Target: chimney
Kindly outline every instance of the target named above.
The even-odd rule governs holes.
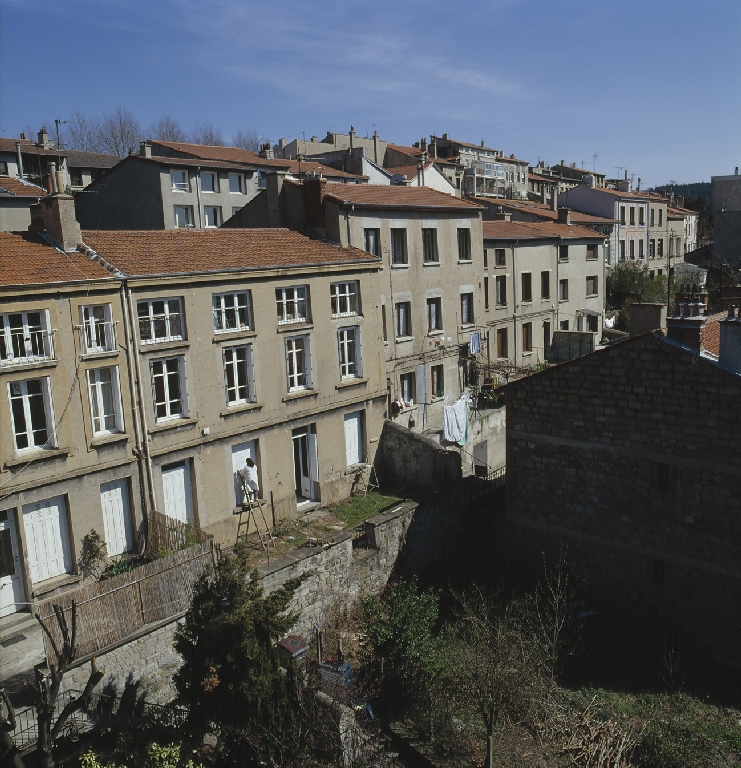
[[[558,223],[567,225],[571,226],[570,214],[571,210],[566,208],[558,210]]]
[[[351,125],[349,134],[350,150],[354,149],[355,131],[353,126]]]
[[[21,147],[21,142],[17,140],[15,144],[16,148],[17,161],[18,169],[18,177],[23,179],[24,175]]]
[[[63,172],[61,169],[55,171],[56,183],[57,190],[60,192],[64,192],[64,179]]]
[[[421,150],[425,153],[427,152],[428,148],[428,144],[426,138],[423,137],[420,141],[419,146]]]
[[[503,212],[500,205],[498,212],[493,215],[493,220],[506,221],[508,222],[511,221],[511,212]]]
[[[577,167],[575,162],[572,162],[571,167],[571,169],[576,169],[576,167]]]
[[[378,140],[379,140],[378,134],[376,130],[374,130],[373,140],[374,154],[374,163],[379,164]]]
[[[326,191],[327,179],[319,177],[305,179],[303,182],[305,225],[312,237],[323,237],[325,226],[323,199]]]
[[[481,148],[484,148],[485,146],[485,141],[482,139],[480,143]]]
[[[42,127],[42,128],[38,133],[38,143],[42,148],[47,149],[51,148],[51,144],[46,128]]]
[[[666,305],[661,303],[632,303],[630,306],[629,332],[631,337],[657,330],[663,329],[667,326]]]
[[[266,189],[268,216],[268,226],[272,228],[278,228],[288,225],[284,222],[281,207],[282,188],[286,173],[285,171],[273,171],[266,174]]]
[[[734,175],[739,175],[739,167],[737,166],[736,165]]]
[[[49,180],[48,185],[50,185],[50,193],[58,193],[62,191],[57,186],[56,163],[51,161],[48,165],[48,176]]]
[[[140,156],[147,158],[152,158],[152,143],[149,141],[140,141]]]
[[[550,205],[552,211],[557,212],[558,210],[558,198],[557,187],[553,187],[551,194],[551,198]]]
[[[433,152],[433,156],[435,160],[438,159],[437,148],[437,143],[436,139],[432,142]]]
[[[547,189],[545,184],[542,185],[541,194],[541,201],[540,199],[541,204],[546,205],[547,203]]]
[[[270,160],[274,160],[274,152],[269,142],[261,144],[259,154],[262,158]]]
[[[628,173],[627,168],[624,173],[624,180],[628,181]]]
[[[641,189],[641,177],[638,177],[637,190],[639,193]]]
[[[55,194],[43,198],[40,202],[46,234],[58,247],[65,251],[75,250],[77,246],[82,240],[79,225],[75,217],[75,208],[74,199],[71,195],[63,194]]]
[[[734,371],[741,373],[741,306],[729,305],[728,310],[728,316],[719,322],[720,332],[720,337],[719,364]]]
[[[442,137],[444,141],[449,141],[449,135],[448,133],[444,133]]]
[[[563,168],[564,167],[566,166],[565,161],[564,159],[561,159],[560,164]]]
[[[591,174],[587,174],[583,177],[582,182],[585,184],[593,188],[596,186],[594,176]]]

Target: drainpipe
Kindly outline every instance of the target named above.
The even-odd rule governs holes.
[[[18,178],[24,178],[23,163],[22,158],[21,145],[20,141],[16,141],[15,145],[16,147],[17,158],[18,172]]]
[[[351,233],[351,229],[349,217],[349,211],[345,210],[345,214],[347,233],[348,245],[350,248],[352,245]],[[354,211],[354,205],[351,205],[351,210]]]
[[[196,187],[197,201],[198,213],[199,229],[203,229],[202,214],[200,196],[200,167],[197,167],[196,170],[196,179],[195,177]]]
[[[125,320],[127,325],[128,343],[132,351],[132,356],[134,360],[134,367],[137,384],[139,406],[138,411],[141,421],[141,452],[144,456],[146,471],[150,510],[156,510],[156,504],[151,457],[149,450],[149,442],[141,374],[139,354],[133,329],[133,308],[131,292],[127,281],[124,279],[124,290],[125,294],[124,311]]]

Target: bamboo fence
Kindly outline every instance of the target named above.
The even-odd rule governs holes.
[[[77,605],[77,629],[76,658],[80,658],[99,653],[123,640],[147,625],[184,613],[189,607],[195,582],[208,566],[215,566],[215,544],[211,537],[201,542],[123,574],[52,597],[39,604],[39,615],[58,646],[62,648],[62,635],[54,614],[53,605],[60,606],[67,621],[71,625],[71,607],[73,600]],[[49,639],[44,636],[47,660],[54,662],[56,658]]]
[[[145,553],[147,557],[154,558],[166,556],[197,543],[202,543],[211,537],[192,523],[186,523],[153,510],[147,515],[147,543]]]

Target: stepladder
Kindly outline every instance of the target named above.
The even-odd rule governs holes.
[[[249,538],[251,527],[256,532],[262,549],[267,551],[269,547],[275,545],[275,540],[272,534],[271,529],[265,516],[265,510],[266,500],[258,497],[257,493],[246,485],[244,475],[240,471],[239,478],[243,493],[243,501],[238,510],[234,513],[239,515],[236,541],[243,539],[248,545],[254,541]]]

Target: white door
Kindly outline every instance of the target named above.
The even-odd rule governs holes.
[[[104,532],[108,556],[116,556],[131,551],[134,545],[131,518],[131,511],[129,501],[128,482],[125,478],[100,485],[101,502],[104,524]]]
[[[186,523],[193,519],[193,508],[189,461],[162,466],[162,474],[165,509],[165,515]]]
[[[236,506],[240,506],[244,499],[244,494],[239,475],[245,468],[246,459],[250,458],[257,464],[257,441],[253,440],[238,444],[232,447],[232,466]]]
[[[344,424],[346,448],[346,461],[348,467],[362,462],[362,447],[363,443],[362,436],[362,421],[361,412],[359,411],[344,416]]]
[[[1,511],[0,516],[0,617],[7,615],[23,608],[21,604],[25,599],[21,575],[20,561],[14,521],[12,517],[13,513],[8,511]]]
[[[72,571],[72,566],[68,532],[65,500],[63,495],[23,506],[23,518],[32,583],[37,583]]]

